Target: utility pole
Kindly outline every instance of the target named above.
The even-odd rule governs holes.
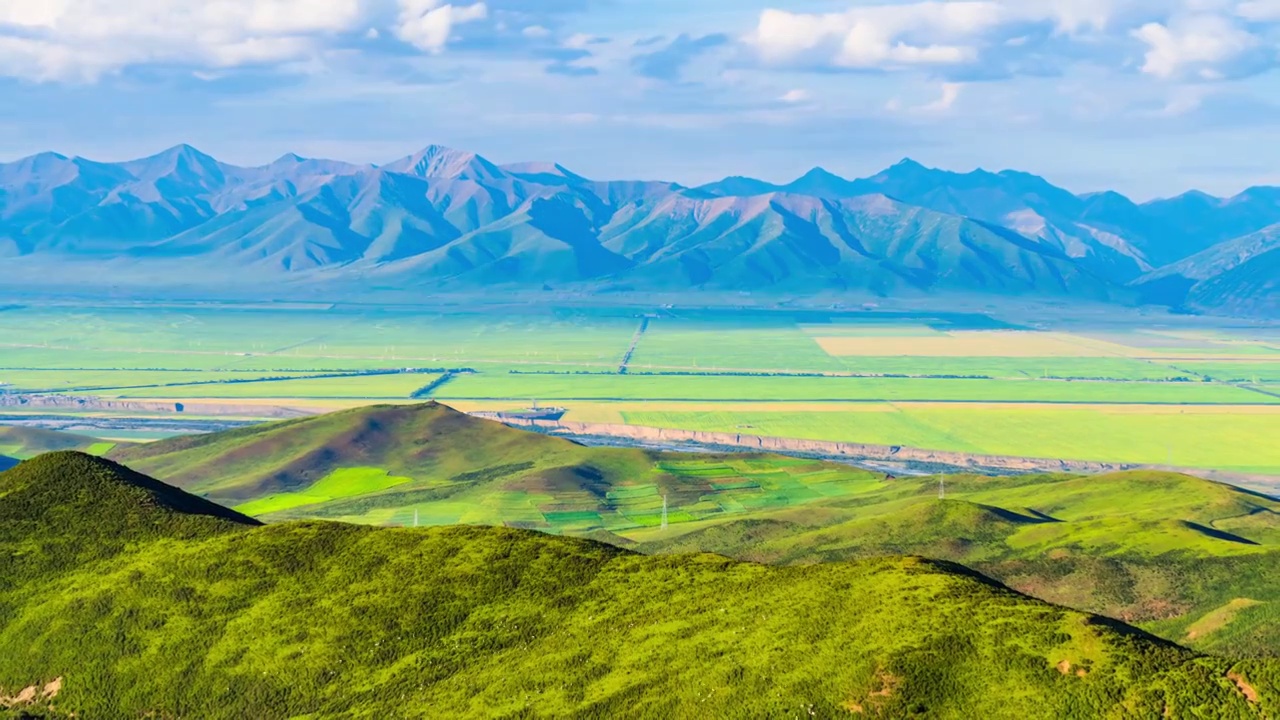
[[[940,476],[939,495],[939,500],[945,500],[945,485],[946,475],[944,474]]]
[[[667,495],[663,494],[663,505],[661,521],[661,530],[665,531],[668,527],[668,506]]]
[[[419,511],[416,507],[414,510],[414,516],[413,527],[418,529],[419,525]]]

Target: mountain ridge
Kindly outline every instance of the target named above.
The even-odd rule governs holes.
[[[784,185],[739,176],[694,188],[662,181],[595,181],[555,163],[494,163],[475,153],[433,145],[378,167],[287,155],[258,168],[228,165],[186,144],[138,160],[108,164],[49,152],[0,165],[0,256],[35,273],[51,266],[86,284],[102,283],[94,264],[125,257],[135,264],[115,282],[135,286],[151,278],[175,278],[194,257],[206,262],[205,277],[229,284],[281,279],[318,286],[344,279],[357,283],[364,277],[427,291],[494,285],[591,289],[774,291],[816,290],[881,295],[964,292],[1011,296],[1077,297],[1131,303],[1152,273],[1280,222],[1280,188],[1252,188],[1233,199],[1193,194],[1138,205],[1114,191],[1076,195],[1032,174],[1012,170],[959,173],[929,168],[908,158],[869,178],[849,180],[819,167]],[[1272,303],[1241,301],[1241,293],[1275,294],[1266,284],[1242,283],[1199,296],[1202,309],[1250,312]]]

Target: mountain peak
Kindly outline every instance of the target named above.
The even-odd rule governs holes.
[[[931,169],[909,157],[905,157],[890,167],[889,170],[912,171],[926,171]]]
[[[388,164],[382,168],[388,171],[426,178],[435,178],[477,180],[495,180],[506,176],[502,170],[486,159],[474,153],[433,144],[411,155]]]
[[[0,168],[11,168],[15,170],[29,172],[42,172],[65,165],[71,159],[66,156],[55,152],[43,152],[37,154],[21,158],[11,163],[0,163]]]
[[[202,152],[193,146],[185,143],[181,143],[162,151],[156,155],[144,159],[175,158],[187,158],[192,159],[207,160],[211,162],[217,162],[212,157]]]
[[[844,180],[846,179],[819,166],[816,166],[800,177],[799,180],[806,180],[821,179],[825,180],[832,179]]]
[[[782,188],[785,192],[812,195],[818,197],[844,197],[857,194],[855,183],[820,167],[815,167],[795,181]]]
[[[188,184],[196,184],[201,186],[220,185],[225,179],[222,164],[212,157],[187,144],[179,144],[154,155],[121,164],[139,180],[153,181],[163,178],[172,178]]]

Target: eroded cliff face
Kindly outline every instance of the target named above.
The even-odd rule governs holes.
[[[763,452],[802,453],[876,461],[911,462],[926,464],[1032,472],[1109,472],[1137,467],[1133,465],[1087,461],[984,455],[915,448],[760,436],[736,433],[710,432],[625,425],[539,420],[509,416],[499,413],[472,413],[478,416],[497,420],[513,426],[571,435],[611,437],[658,443],[684,443],[739,448]]]
[[[267,419],[289,419],[316,414],[317,410],[258,404],[182,402],[119,400],[88,396],[0,394],[0,408],[14,408],[71,412],[107,412],[244,417]]]

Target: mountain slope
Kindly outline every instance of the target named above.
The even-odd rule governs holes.
[[[1076,295],[1093,298],[1108,297],[1116,291],[1109,282],[1087,271],[1057,249],[995,227],[910,206],[880,195],[841,200],[821,200],[801,195],[770,194],[751,197],[704,200],[678,196],[625,208],[603,229],[601,237],[605,247],[632,260],[637,266],[630,276],[652,285],[711,287],[721,289],[764,288],[865,290],[881,294],[898,292],[971,291],[1004,294]]]
[[[1145,299],[1150,302],[1249,315],[1275,316],[1280,310],[1280,223],[1241,238],[1222,243],[1191,257],[1143,277],[1136,283]]]
[[[1129,472],[1093,477],[1064,476],[1003,478],[954,476],[947,479],[947,500],[939,500],[937,479],[901,480],[851,498],[828,500],[820,512],[776,508],[745,518],[695,525],[675,526],[668,534],[633,534],[643,552],[716,552],[744,560],[789,565],[904,554],[961,562],[1036,597],[1140,624],[1159,635],[1209,651],[1272,657],[1280,647],[1280,501],[1192,477],[1168,473]],[[1241,597],[1253,603],[1210,632],[1191,633],[1197,622]]]
[[[71,451],[46,454],[24,462],[0,475],[0,588],[1,593],[85,563],[112,557],[137,542],[165,538],[201,538],[260,524],[256,521],[105,460]],[[0,609],[0,625],[7,619]]]
[[[695,188],[657,181],[593,181],[551,162],[498,165],[472,152],[434,146],[378,167],[288,156],[254,169],[225,164],[184,144],[141,160],[111,164],[47,153],[0,166],[0,252],[16,284],[138,288],[174,287],[255,291],[269,283],[289,294],[366,292],[373,287],[428,293],[485,289],[671,292],[706,290],[765,293],[980,294],[1127,301],[1133,298],[1123,286],[1159,268],[1280,221],[1280,190],[1258,187],[1226,200],[1195,193],[1139,206],[1113,191],[1077,196],[1034,175],[1014,171],[957,173],[931,169],[908,159],[868,179],[848,180],[819,167],[784,185],[736,176]],[[1212,308],[1265,314],[1270,306],[1250,301],[1250,293],[1266,292],[1266,270],[1240,270],[1239,277],[1213,291]]]
[[[502,529],[381,530],[333,524],[290,524],[257,528],[229,521],[177,539],[139,530],[121,532],[128,550],[0,589],[0,687],[11,692],[7,714],[60,717],[195,716],[206,718],[337,716],[591,717],[766,716],[797,712],[815,716],[1053,717],[1086,718],[1123,713],[1172,717],[1257,717],[1277,703],[1274,667],[1199,656],[1129,628],[1031,600],[956,567],[912,558],[780,569],[703,556],[648,558],[594,543]],[[43,475],[63,478],[59,494],[32,495],[29,481],[0,473],[0,516],[34,508],[40,518],[67,518],[57,526],[36,524],[0,536],[0,552],[96,531],[60,498],[99,489],[103,481],[79,478],[119,472],[114,466],[81,456],[65,455],[35,460]],[[142,510],[162,524],[188,522],[180,506]]]

